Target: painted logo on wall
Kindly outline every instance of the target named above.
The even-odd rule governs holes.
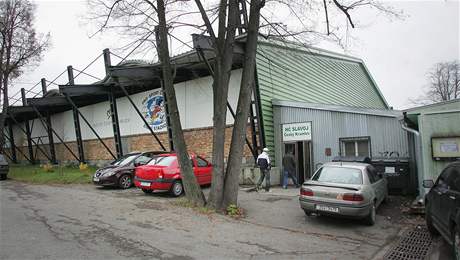
[[[166,130],[167,125],[166,118],[166,114],[164,101],[164,97],[161,90],[156,90],[147,95],[147,97],[143,99],[142,104],[143,111],[142,112],[144,117],[150,126],[154,131],[159,131]]]

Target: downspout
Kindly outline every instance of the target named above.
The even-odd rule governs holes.
[[[401,126],[403,130],[408,132],[414,135],[415,153],[415,158],[417,170],[417,174],[418,188],[419,194],[416,200],[417,201],[422,201],[423,204],[425,194],[425,190],[423,187],[424,174],[423,169],[421,151],[422,151],[421,142],[421,137],[420,132],[408,126],[406,121],[408,120],[407,117],[406,112],[403,113],[404,117],[404,118],[400,119]]]

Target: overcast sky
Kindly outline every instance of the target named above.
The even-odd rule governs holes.
[[[460,59],[460,2],[456,0],[433,0],[427,1],[414,0],[410,1],[384,1],[394,7],[403,10],[406,16],[404,20],[390,21],[386,18],[360,13],[359,20],[366,27],[352,30],[356,40],[352,42],[347,53],[363,59],[390,106],[400,109],[409,107],[408,98],[413,98],[419,96],[426,85],[426,73],[437,62]],[[67,65],[72,65],[80,71],[103,51],[104,47],[113,49],[120,46],[120,39],[114,34],[106,34],[89,39],[90,29],[81,19],[86,10],[86,1],[36,1],[37,5],[36,22],[36,27],[39,32],[50,33],[52,38],[52,48],[46,53],[40,66],[31,71],[26,73],[16,81],[15,92],[21,87],[30,88],[43,77],[51,80],[65,70]],[[87,72],[102,78],[103,70],[102,60],[99,59]],[[90,76],[81,75],[76,81],[80,83],[94,81]],[[66,74],[55,82],[61,84],[66,84]],[[123,56],[122,50],[113,50]],[[113,63],[117,63],[117,58],[113,58]],[[337,49],[328,45],[328,48]]]

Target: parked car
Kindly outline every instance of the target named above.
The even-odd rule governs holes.
[[[430,233],[434,235],[441,234],[444,238],[453,248],[455,257],[460,260],[460,160],[445,167],[435,182],[432,180],[424,180],[422,185],[426,188],[431,188],[425,197],[425,216],[427,227]]]
[[[153,159],[146,165],[137,167],[135,171],[135,177],[134,182],[135,186],[141,189],[146,193],[151,193],[155,190],[162,191],[169,191],[174,196],[180,196],[184,191],[181,179],[180,170],[176,154],[174,152],[169,154],[163,154],[158,156]],[[210,184],[212,179],[212,165],[202,157],[192,154],[191,159],[194,173],[199,184],[204,185]]]
[[[374,225],[376,218],[376,210],[381,203],[388,197],[387,180],[382,174],[378,173],[372,165],[364,163],[346,162],[332,162],[326,163],[316,171],[310,180],[304,182],[300,190],[300,206],[308,216],[312,214],[322,215],[343,216],[353,218],[362,218],[369,225]]]
[[[9,164],[5,156],[1,154],[0,155],[0,180],[6,180],[9,170]]]
[[[136,166],[143,165],[149,161],[157,154],[162,152],[134,152],[125,155],[109,164],[109,165],[99,169],[96,171],[93,177],[93,184],[101,186],[117,186],[123,189],[130,188],[133,184],[134,170]]]

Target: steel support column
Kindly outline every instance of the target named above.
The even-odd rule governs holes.
[[[31,164],[35,164],[35,162],[33,150],[30,127],[29,120],[25,120],[24,124],[25,126],[25,131],[27,140],[29,156]],[[24,88],[21,88],[21,95],[23,106],[27,106],[27,101],[26,97],[25,90]]]
[[[13,128],[11,122],[8,122],[8,129],[10,148],[11,149],[12,161],[13,163],[17,163],[17,158],[16,149],[17,149],[15,144],[14,137]]]
[[[53,133],[51,129],[52,128],[51,117],[48,111],[46,114],[46,120],[48,126],[50,126],[46,128],[48,137],[48,143],[50,151],[51,159],[51,163],[56,164],[57,164],[55,148],[54,142]],[[41,82],[43,98],[46,95],[47,91],[46,79],[42,77]]]
[[[109,94],[108,95],[108,96],[110,107],[112,124],[113,128],[114,138],[117,155],[118,159],[119,158],[123,155],[121,139],[119,123],[118,116],[117,106],[116,102],[116,98],[114,94],[113,89],[111,89]],[[104,63],[106,72],[106,75],[110,75],[110,70],[111,62],[110,53],[109,49],[104,49],[103,52]]]
[[[50,125],[47,125],[47,123],[43,116],[34,105],[30,106],[33,108],[35,112],[39,117],[40,121],[45,128],[47,128],[51,129],[51,130],[58,139],[67,149],[72,155],[75,159],[79,160],[79,158],[65,142],[56,132]]]
[[[51,161],[51,157],[44,151],[43,150],[35,141],[30,138],[30,142],[29,147],[30,145],[31,149],[29,149],[29,155],[30,157],[30,151],[32,151],[32,156],[33,154],[33,149],[32,144],[36,146],[38,150],[44,154],[47,159]],[[8,113],[8,114],[13,121],[23,133],[27,136],[27,129],[25,130],[21,127],[19,122],[16,119],[12,113]],[[35,160],[33,158],[29,157],[29,161],[30,163],[34,164],[35,162]],[[23,154],[21,150],[17,149],[15,150],[21,151],[22,155]],[[30,126],[29,128],[29,133],[30,131]],[[26,141],[29,143],[29,140]]]
[[[116,98],[112,90],[108,95],[109,99],[110,109],[111,113],[111,117],[113,129],[115,145],[117,156],[119,158],[123,156],[120,131],[118,115],[117,107]]]
[[[77,147],[79,156],[79,162],[84,163],[85,161],[84,151],[83,142],[81,134],[81,130],[79,116],[78,109],[75,105],[72,108],[73,119],[74,123],[75,133],[77,143]],[[67,69],[69,84],[70,85],[74,85],[74,79],[73,70],[72,66],[68,66]]]
[[[89,122],[84,116],[78,109],[76,105],[67,94],[64,94],[67,100],[84,121],[90,129],[96,136],[97,138],[103,145],[115,160],[117,158],[109,148],[98,134],[94,128],[93,128]]]

